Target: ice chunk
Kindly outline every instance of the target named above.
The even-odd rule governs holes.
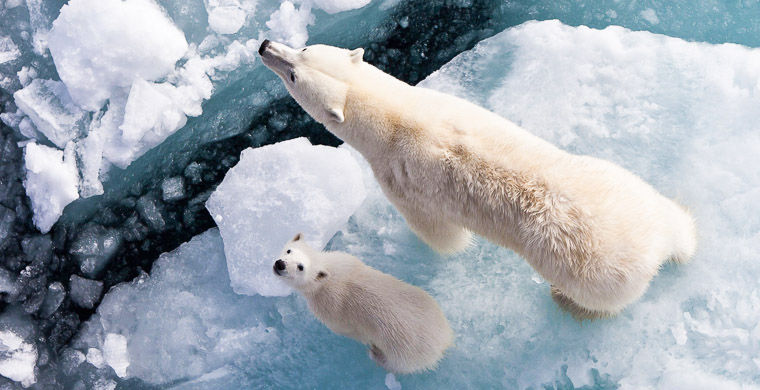
[[[175,201],[185,198],[184,183],[184,178],[180,176],[174,176],[176,177],[171,177],[164,180],[161,185],[162,193],[163,200],[168,202]]]
[[[402,388],[401,384],[400,383],[396,378],[394,374],[390,373],[389,372],[386,376],[385,381],[385,385],[388,390],[401,390]]]
[[[34,370],[38,355],[35,345],[27,342],[22,337],[11,330],[0,330],[0,375],[21,383],[23,387],[28,387],[37,382]]]
[[[0,64],[12,61],[19,57],[21,53],[18,48],[10,37],[0,37]]]
[[[118,376],[124,378],[127,374],[127,369],[129,365],[129,358],[127,346],[127,339],[123,335],[111,333],[108,333],[105,338],[103,346],[103,353],[105,361],[108,365],[112,367]]]
[[[137,204],[137,210],[140,216],[154,231],[159,232],[163,231],[166,227],[166,223],[161,211],[156,203],[156,199],[150,194],[147,194],[138,199]]]
[[[58,309],[65,298],[66,292],[64,286],[59,282],[52,282],[48,287],[46,295],[43,303],[40,309],[40,316],[44,317],[48,317],[52,315]]]
[[[321,249],[358,207],[365,197],[362,173],[356,161],[347,151],[325,146],[312,146],[305,137],[262,147],[243,151],[237,165],[230,170],[205,205],[219,227],[225,243],[224,247],[233,289],[239,294],[286,295],[291,291],[271,272],[271,265],[284,244],[298,232],[303,232],[306,240]]]
[[[312,3],[315,8],[321,9],[330,14],[351,10],[363,7],[368,4],[369,4],[371,0],[312,0],[311,4]]]
[[[153,0],[72,0],[62,8],[49,34],[49,48],[61,80],[65,83],[74,101],[87,110],[94,111],[99,110],[116,89],[128,88],[135,79],[154,81],[163,77],[173,70],[176,62],[181,58],[188,48],[183,32],[177,28]]]
[[[59,81],[36,79],[24,88],[14,93],[15,103],[24,113],[30,117],[37,129],[62,150],[68,142],[79,136],[83,128],[84,113],[71,99],[65,85]]]
[[[81,272],[86,276],[93,278],[97,277],[100,273],[107,265],[122,243],[122,237],[118,230],[111,229],[107,229],[99,225],[88,225],[78,233],[76,238],[71,245],[69,252],[79,263]]]
[[[26,173],[25,184],[26,192],[30,199],[34,213],[33,218],[34,224],[42,233],[47,233],[60,216],[65,206],[78,198],[78,174],[75,163],[73,148],[67,148],[65,153],[61,151],[31,142],[25,146],[25,157]]]
[[[112,162],[124,169],[128,164],[151,148],[159,144],[170,135],[185,124],[187,119],[185,114],[172,98],[174,87],[168,84],[160,84],[150,83],[138,78],[132,85],[124,112],[124,120],[120,127],[122,137],[129,148],[127,152],[120,156],[121,160]]]
[[[229,286],[222,241],[218,229],[211,229],[170,253],[163,254],[154,264],[150,275],[142,275],[131,282],[119,284],[111,289],[98,307],[97,314],[84,326],[91,331],[80,335],[76,343],[103,353],[102,363],[109,364],[122,378],[138,378],[156,386],[201,377],[203,382],[225,375],[226,371],[215,371],[239,361],[242,366],[255,370],[266,367],[272,359],[283,355],[278,351],[281,346],[277,331],[268,327],[265,322],[272,318],[274,300],[255,299],[235,294]],[[239,388],[240,381],[234,381],[226,388]],[[243,386],[252,389],[258,386]]]
[[[297,9],[292,2],[285,0],[281,4],[279,9],[272,14],[266,25],[271,31],[270,38],[287,44],[292,47],[298,48],[304,46],[308,38],[307,26],[313,24],[315,20],[310,8],[307,4],[302,4]]]
[[[73,302],[81,307],[91,309],[99,302],[103,287],[103,282],[84,278],[77,275],[72,275],[70,278],[70,295]]]
[[[209,28],[220,34],[234,34],[242,27],[246,20],[246,12],[237,5],[230,5],[228,6],[220,6],[212,8],[209,12],[208,17]]]
[[[14,225],[13,224],[16,219],[16,215],[14,211],[0,204],[0,250],[2,250],[7,238],[12,234]]]
[[[641,17],[651,24],[651,25],[655,25],[659,23],[659,19],[657,15],[655,10],[651,8],[646,8],[640,12]]]

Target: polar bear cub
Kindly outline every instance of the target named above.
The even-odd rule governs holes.
[[[696,252],[695,224],[687,211],[662,195],[634,174],[608,161],[567,153],[492,112],[457,97],[424,88],[411,86],[362,61],[363,49],[349,50],[317,44],[299,50],[265,40],[258,51],[264,63],[279,76],[294,99],[318,122],[360,152],[369,163],[383,191],[419,237],[439,252],[449,253],[463,250],[470,242],[471,231],[517,252],[552,285],[552,296],[558,304],[579,319],[610,316],[640,297],[665,260],[684,262]]]
[[[305,297],[311,310],[319,320],[336,333],[352,338],[369,346],[369,355],[378,365],[393,373],[404,374],[433,369],[452,342],[453,333],[443,313],[433,298],[421,289],[367,266],[354,256],[340,252],[320,252],[307,245],[298,233],[285,247],[273,266],[274,273]]]

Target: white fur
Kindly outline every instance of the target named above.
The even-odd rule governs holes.
[[[303,295],[315,316],[334,332],[352,338],[370,346],[370,357],[387,370],[393,373],[405,374],[434,368],[452,342],[453,333],[435,300],[423,290],[374,269],[364,264],[357,258],[343,252],[319,252],[305,244],[299,235],[286,245],[279,259],[286,263],[285,270],[275,271],[284,281]]]
[[[683,263],[694,254],[696,243],[694,222],[688,212],[633,174],[612,163],[594,158],[567,153],[490,111],[456,97],[404,83],[361,61],[359,52],[321,45],[310,46],[305,52],[274,43],[262,54],[263,61],[281,77],[290,93],[307,112],[337,136],[358,150],[368,160],[382,189],[417,234],[436,250],[447,253],[459,251],[469,244],[471,231],[520,253],[553,287],[554,299],[580,319],[614,314],[641,296],[662,263],[669,258]]]

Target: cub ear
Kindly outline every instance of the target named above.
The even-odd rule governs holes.
[[[327,112],[330,118],[338,123],[343,123],[345,119],[342,110],[335,108],[329,108],[328,107]]]
[[[302,239],[302,233],[298,233],[291,241],[293,242],[298,241]]]
[[[358,48],[351,51],[350,50],[350,55],[352,62],[357,63],[361,62],[363,58],[364,53],[364,49],[362,48]]]
[[[316,277],[317,280],[322,280],[324,279],[328,276],[326,272],[322,271],[319,271]]]

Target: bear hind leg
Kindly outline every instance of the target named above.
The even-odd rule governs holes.
[[[551,289],[551,296],[555,303],[563,310],[567,312],[577,321],[581,322],[585,320],[592,320],[609,318],[615,315],[612,312],[593,310],[585,308],[579,305],[552,284]]]

